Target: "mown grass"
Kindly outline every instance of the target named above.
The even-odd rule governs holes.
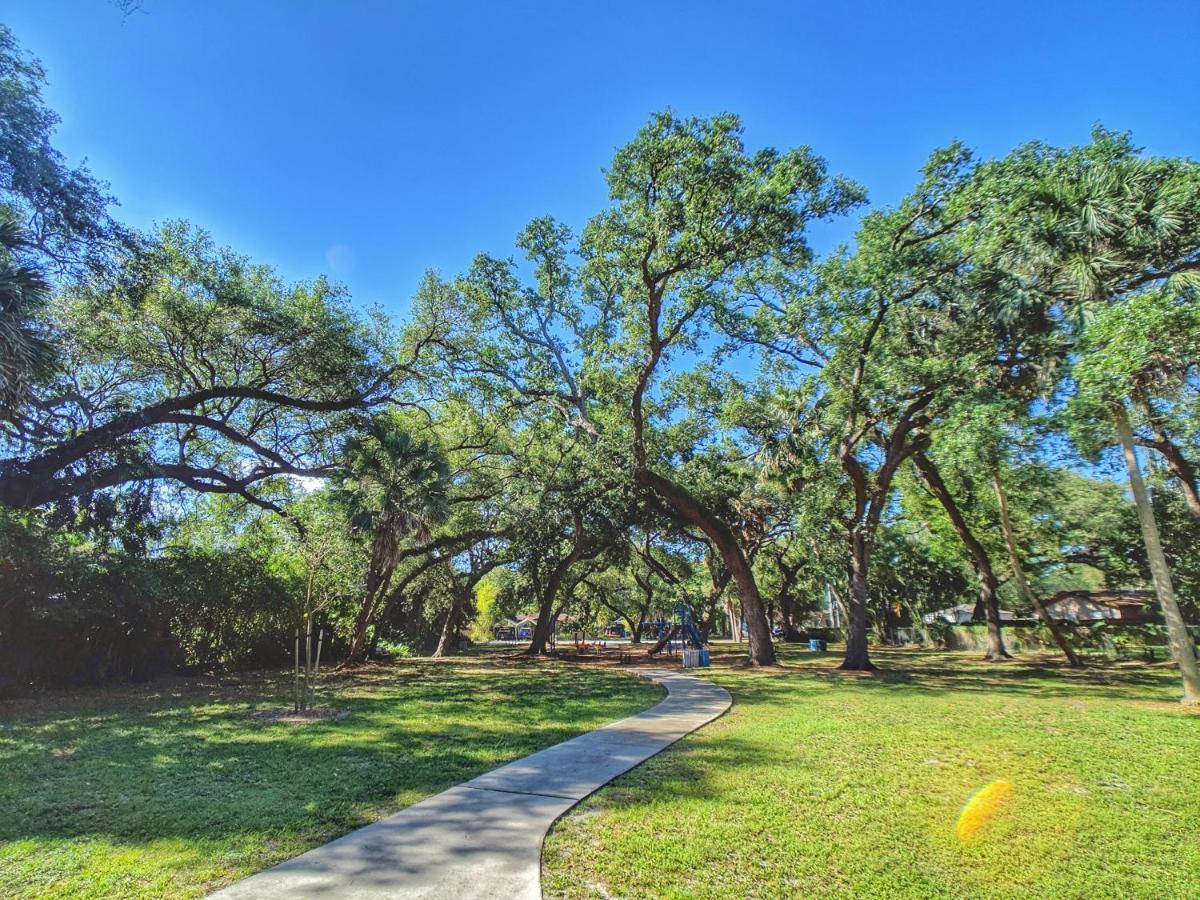
[[[175,681],[0,703],[0,897],[195,897],[294,855],[484,771],[651,705],[662,691],[645,682],[602,670],[491,659],[449,662],[413,661],[328,679],[318,703],[348,709],[344,719],[297,725],[254,719],[254,712],[290,705],[286,677],[255,676],[229,682]]]
[[[547,896],[674,897],[1116,897],[1200,897],[1200,716],[1180,708],[1178,676],[1166,666],[1127,664],[1075,673],[1047,660],[987,665],[971,654],[896,651],[877,654],[886,671],[869,676],[838,673],[835,659],[791,651],[781,669],[761,672],[716,667],[710,675],[735,695],[731,712],[591,797],[554,827],[543,850],[543,888]],[[1012,782],[1012,794],[972,841],[960,841],[955,826],[962,807],[975,791],[997,780]]]

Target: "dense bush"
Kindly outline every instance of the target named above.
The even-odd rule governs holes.
[[[0,656],[0,692],[13,692],[40,685],[68,685],[118,679],[139,680],[174,671],[203,671],[285,663],[289,658],[292,608],[287,601],[303,588],[287,571],[280,571],[250,549],[203,550],[185,546],[154,555],[82,540],[78,534],[53,528],[36,516],[0,513]]]

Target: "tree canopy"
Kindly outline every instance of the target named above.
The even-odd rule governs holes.
[[[922,631],[946,608],[969,607],[990,660],[1010,655],[1009,617],[1044,630],[1074,666],[1078,639],[1046,611],[1057,589],[1153,589],[1190,700],[1200,696],[1189,629],[1200,607],[1192,541],[1200,518],[1200,164],[1146,154],[1127,135],[1099,129],[1080,147],[1030,144],[986,160],[956,142],[934,150],[907,195],[892,206],[869,206],[864,188],[835,174],[812,149],[754,147],[736,114],[695,118],[659,111],[615,154],[604,175],[609,199],[584,223],[534,217],[506,250],[481,252],[458,273],[426,273],[403,316],[363,307],[323,275],[293,284],[181,220],[141,234],[118,223],[106,188],[52,146],[57,116],[42,102],[43,71],[0,26],[0,575],[19,588],[0,602],[0,630],[46,646],[81,622],[121,648],[122,666],[76,665],[70,677],[111,677],[115,668],[249,665],[279,651],[296,616],[319,617],[340,662],[397,652],[448,653],[518,614],[533,619],[529,653],[551,652],[560,633],[620,631],[650,644],[643,625],[684,608],[706,634],[746,640],[749,664],[774,665],[776,640],[838,634],[846,639],[844,668],[871,669],[870,644]],[[808,236],[815,221],[859,215],[853,242],[818,257]],[[47,678],[32,652],[1,675]]]

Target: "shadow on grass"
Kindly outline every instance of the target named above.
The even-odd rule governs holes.
[[[889,649],[872,650],[872,657],[879,669],[873,672],[851,672],[838,669],[842,657],[836,652],[816,654],[784,650],[778,667],[754,669],[741,666],[740,660],[726,656],[717,657],[715,672],[734,672],[743,680],[734,691],[745,701],[773,679],[812,679],[868,691],[900,690],[930,693],[984,692],[1049,698],[1098,699],[1123,699],[1133,701],[1177,701],[1178,673],[1170,663],[1112,663],[1076,669],[1050,656],[1027,657],[999,662],[984,661],[975,653]]]
[[[348,718],[297,725],[256,721],[256,711],[290,706],[285,680],[244,679],[227,684],[169,682],[162,685],[6,704],[0,717],[0,841],[105,837],[126,844],[180,838],[219,842],[293,835],[315,843],[363,825],[394,809],[657,702],[663,691],[647,683],[569,667],[479,665],[468,663],[419,663],[366,669],[332,677],[316,703],[349,709]]]

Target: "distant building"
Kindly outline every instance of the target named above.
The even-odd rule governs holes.
[[[493,628],[494,639],[504,641],[516,641],[517,623],[514,619],[504,619],[495,624]]]
[[[1148,590],[1060,591],[1047,600],[1045,604],[1049,616],[1056,620],[1071,622],[1110,621],[1147,622],[1147,606],[1153,597]]]

